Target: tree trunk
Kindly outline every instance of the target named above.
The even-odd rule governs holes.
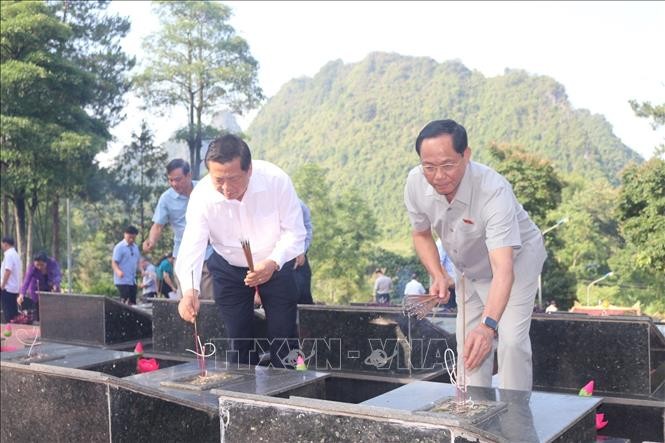
[[[26,270],[32,260],[33,250],[33,241],[34,219],[35,214],[38,204],[38,200],[37,195],[34,191],[32,197],[27,208],[26,215],[27,227],[25,239],[26,241],[26,245],[24,259],[25,266],[24,269]]]
[[[26,214],[27,228],[25,237],[26,241],[25,253],[23,256],[24,270],[27,270],[27,268],[31,262],[31,258],[33,254],[33,243],[32,238],[34,214],[32,208],[29,208]]]
[[[16,249],[21,256],[25,255],[24,254],[24,249],[25,231],[26,221],[25,200],[25,196],[18,196],[13,199],[14,205],[15,233]]]
[[[56,194],[53,198],[52,207],[52,235],[51,254],[53,258],[57,261],[59,261],[60,255],[59,256],[61,240],[60,233],[60,225],[59,202],[59,198]]]
[[[1,208],[2,214],[1,212],[2,222],[2,235],[10,235],[11,229],[11,216],[9,212],[9,199],[7,195],[3,192],[1,195]]]

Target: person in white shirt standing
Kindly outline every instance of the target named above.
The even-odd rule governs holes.
[[[3,252],[3,258],[0,269],[0,278],[2,279],[0,283],[2,308],[5,315],[5,320],[8,324],[18,314],[17,299],[19,295],[20,284],[21,264],[20,258],[18,253],[14,247],[15,243],[13,237],[2,237],[1,244],[1,248]]]
[[[297,346],[297,331],[296,322],[298,294],[293,274],[295,258],[304,252],[306,234],[299,199],[289,176],[278,167],[266,161],[252,160],[249,147],[241,138],[230,134],[219,137],[210,143],[205,159],[209,174],[201,180],[191,194],[186,216],[186,225],[175,270],[181,284],[183,296],[178,307],[180,315],[185,321],[193,322],[199,310],[199,293],[201,272],[207,241],[214,250],[208,261],[208,267],[213,279],[213,294],[232,346],[227,361],[253,364],[259,363],[254,343],[253,316],[254,288],[258,286],[266,317],[268,338],[271,342],[271,365],[282,368],[291,347]],[[240,240],[248,240],[251,247],[254,270],[250,271]]]
[[[417,280],[417,274],[413,273],[409,282],[405,285],[404,294],[405,296],[412,295],[422,295],[426,294],[426,291],[422,284]]]

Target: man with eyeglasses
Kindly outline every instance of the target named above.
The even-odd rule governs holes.
[[[412,235],[416,251],[432,278],[431,294],[437,294],[446,304],[453,281],[441,264],[432,232],[436,232],[457,270],[457,293],[458,299],[457,336],[465,339],[457,339],[459,360],[465,366],[468,385],[491,386],[494,347],[497,343],[500,389],[530,390],[532,386],[532,368],[529,329],[537,283],[546,255],[541,233],[517,200],[510,184],[505,178],[487,166],[471,161],[471,150],[468,146],[466,130],[453,120],[437,120],[425,125],[414,143],[422,164],[409,172],[405,188],[405,203],[413,230]]]
[[[207,262],[213,281],[214,298],[232,346],[226,357],[229,361],[247,364],[258,364],[258,355],[254,340],[254,296],[257,285],[265,312],[272,366],[282,367],[287,363],[290,350],[298,347],[296,324],[298,293],[293,273],[297,257],[305,252],[306,231],[300,202],[289,176],[275,165],[266,161],[252,160],[250,149],[243,139],[229,133],[212,141],[205,156],[209,174],[201,180],[192,193],[187,210],[187,223],[175,268],[184,294],[178,306],[180,316],[186,321],[193,322],[199,311],[199,277],[204,258],[205,246],[209,241],[214,251]],[[254,271],[249,271],[248,262],[241,241],[249,241]]]
[[[136,274],[140,258],[140,254],[137,246],[135,242],[138,231],[136,227],[129,225],[124,232],[124,238],[116,244],[113,250],[112,263],[114,282],[118,290],[122,302],[128,304],[132,305],[136,304],[137,287],[136,278]]]
[[[152,251],[158,243],[165,225],[170,224],[174,232],[173,256],[176,261],[186,224],[186,212],[190,196],[197,182],[192,180],[189,162],[182,159],[177,158],[170,161],[166,166],[167,177],[170,188],[163,192],[159,199],[153,215],[153,222],[148,237],[143,244],[143,251],[147,253]],[[212,283],[205,263],[203,269],[203,287],[201,298],[212,299]],[[210,255],[212,250],[208,249],[206,255],[206,260]]]

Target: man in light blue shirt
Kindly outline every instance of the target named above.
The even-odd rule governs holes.
[[[179,250],[186,224],[186,213],[190,196],[197,182],[192,180],[191,172],[189,163],[182,159],[177,158],[170,161],[167,165],[167,177],[170,187],[160,197],[152,219],[153,223],[148,237],[143,244],[144,253],[151,252],[160,239],[164,226],[170,224],[174,232],[173,257],[177,260]],[[208,247],[206,251],[203,273],[201,293],[200,299],[212,299],[212,285],[207,268],[207,260],[212,253],[212,248]]]
[[[124,232],[124,239],[117,243],[113,250],[112,263],[114,283],[118,289],[122,302],[132,305],[136,303],[137,286],[136,281],[136,273],[140,258],[140,254],[135,242],[139,230],[133,226],[128,226]]]
[[[196,183],[192,179],[190,165],[185,161],[181,159],[174,159],[167,164],[167,177],[170,187],[160,197],[152,219],[153,223],[148,237],[143,244],[143,248],[145,252],[151,252],[156,245],[160,238],[165,225],[170,224],[174,232],[173,256],[177,257],[178,252],[186,224],[185,216],[190,195]]]

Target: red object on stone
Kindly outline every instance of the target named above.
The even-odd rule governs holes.
[[[147,359],[141,358],[138,360],[137,367],[138,373],[144,373],[154,371],[159,369],[159,364],[155,358]]]
[[[141,355],[145,352],[144,351],[143,347],[142,342],[139,341],[136,345],[134,351],[136,353]]]
[[[608,422],[605,418],[605,414],[601,413],[597,413],[596,416],[596,429],[599,430],[604,428],[608,423]]]

